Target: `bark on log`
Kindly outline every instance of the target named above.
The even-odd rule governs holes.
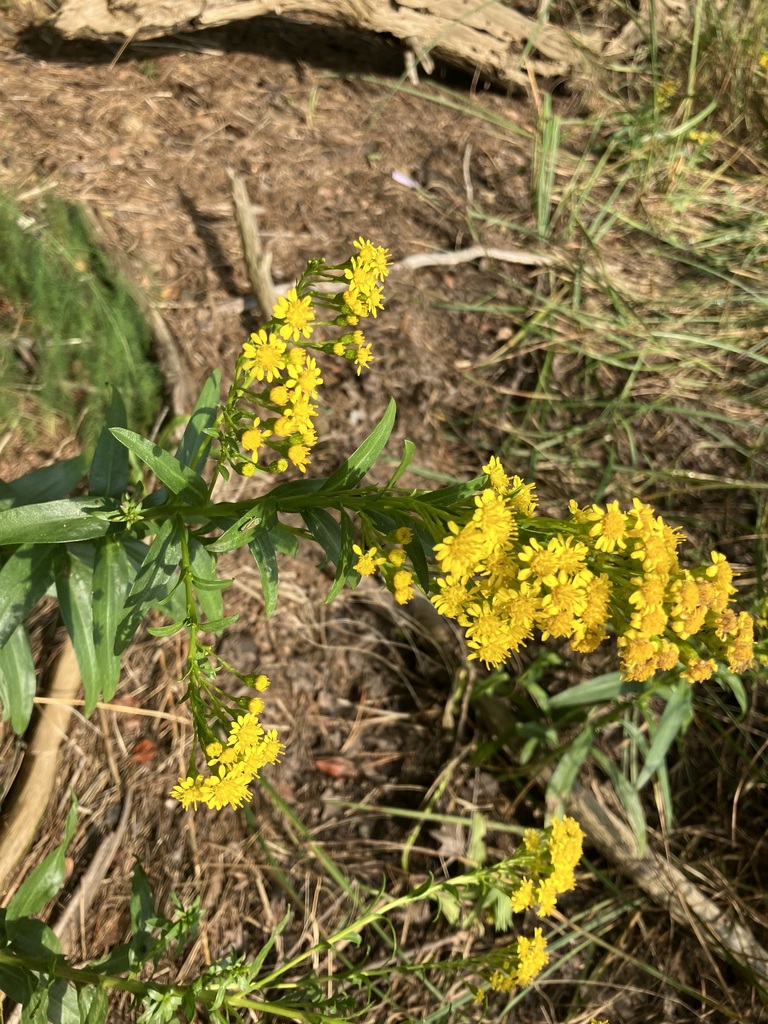
[[[531,19],[504,5],[476,0],[340,0],[152,0],[64,0],[53,24],[65,38],[107,39],[117,41],[154,38],[169,34],[224,25],[233,21],[274,14],[299,21],[326,24],[354,30],[388,34],[402,41],[409,50],[434,56],[473,73],[477,72],[501,86],[526,85],[531,77],[568,77],[582,65],[583,53],[598,53],[603,45],[600,32],[582,28],[571,31],[547,22]]]

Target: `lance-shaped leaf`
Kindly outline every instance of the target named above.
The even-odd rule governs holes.
[[[91,513],[101,509],[104,504],[97,498],[73,498],[21,506],[0,511],[0,545],[65,543],[93,539],[106,534],[111,525],[108,521],[96,517]]]
[[[341,527],[339,523],[326,509],[309,507],[299,511],[308,529],[317,543],[322,547],[329,561],[335,566],[339,564],[341,549]]]
[[[96,546],[94,563],[92,600],[93,604],[93,639],[95,656],[104,700],[109,702],[114,696],[120,679],[121,657],[115,653],[117,629],[127,596],[138,573],[128,557],[124,544],[116,539],[108,537]]]
[[[607,703],[617,701],[622,697],[639,692],[642,688],[642,684],[634,682],[626,682],[622,680],[620,672],[616,671],[597,676],[583,683],[572,686],[551,697],[549,701],[549,707],[553,709],[561,709]]]
[[[396,406],[394,400],[390,399],[388,406],[381,420],[369,436],[358,448],[323,484],[320,490],[324,492],[350,489],[358,484],[373,465],[389,439],[395,422]]]
[[[264,532],[269,530],[278,523],[275,503],[268,498],[258,501],[208,546],[208,551],[221,553],[235,549],[250,542],[257,532]]]
[[[338,594],[346,583],[352,588],[359,583],[360,577],[353,567],[356,558],[353,550],[354,528],[350,519],[345,510],[342,509],[340,519],[341,534],[340,539],[340,550],[336,573],[332,586],[326,599],[326,603],[330,603]]]
[[[684,733],[690,723],[692,714],[692,698],[693,688],[682,679],[674,688],[653,737],[645,762],[636,782],[636,787],[639,791],[664,764],[668,752],[673,743]]]
[[[472,497],[487,483],[487,477],[482,475],[464,483],[449,485],[429,493],[420,493],[421,500],[429,504],[444,508],[449,508],[455,504],[463,502]]]
[[[56,589],[63,620],[72,642],[80,671],[85,695],[85,715],[90,715],[99,699],[101,688],[101,677],[94,642],[93,617],[93,568],[91,562],[72,549],[66,549],[59,554],[56,576]]]
[[[111,433],[153,471],[159,480],[172,492],[190,504],[203,504],[207,502],[208,492],[206,484],[196,472],[183,464],[175,457],[149,440],[132,431],[121,428],[111,428]]]
[[[612,760],[596,747],[592,747],[591,756],[609,778],[618,797],[624,809],[635,836],[639,856],[643,856],[647,847],[647,822],[640,797],[636,789]]]
[[[4,646],[12,634],[48,588],[53,572],[53,555],[55,550],[52,546],[36,545],[29,545],[18,548],[5,563],[0,571],[0,648]]]
[[[188,422],[176,453],[176,458],[181,464],[194,470],[205,461],[212,439],[204,432],[215,423],[219,408],[221,379],[220,370],[214,370],[204,384],[197,402]]]
[[[411,441],[406,439],[404,442],[404,453],[400,462],[389,481],[387,485],[387,489],[393,488],[411,463],[416,450],[416,445]]]
[[[125,604],[123,615],[117,629],[114,652],[118,656],[128,647],[139,625],[149,609],[163,603],[177,584],[177,571],[181,562],[181,529],[186,529],[181,522],[174,518],[164,521],[148,550]]]
[[[125,428],[127,421],[126,411],[121,394],[116,388],[112,388],[110,404],[106,413],[105,424],[102,430],[95,449],[89,477],[89,490],[91,494],[118,498],[125,492],[129,480],[130,464],[128,449],[110,432],[112,427]]]
[[[278,567],[275,547],[269,532],[256,532],[248,546],[256,562],[260,576],[265,605],[266,616],[271,616],[277,606],[278,592]]]
[[[429,565],[425,551],[432,555],[433,541],[428,532],[418,525],[412,522],[408,524],[414,533],[413,540],[404,546],[410,559],[419,584],[426,595],[430,592],[430,578]]]
[[[37,469],[17,479],[7,482],[0,482],[0,506],[6,508],[15,505],[26,505],[63,498],[67,496],[83,478],[86,468],[86,455],[81,455]]]
[[[36,688],[36,671],[27,633],[24,625],[19,625],[11,635],[7,642],[0,650],[0,701],[2,705],[4,721],[9,719],[14,732],[21,736],[26,730],[31,716]]]
[[[13,921],[36,914],[44,907],[46,903],[58,893],[63,883],[65,871],[65,855],[67,847],[74,833],[77,817],[78,805],[73,793],[70,802],[62,842],[55,850],[51,851],[25,879],[8,904],[6,910],[7,921]]]
[[[212,621],[220,620],[223,616],[223,600],[220,583],[227,584],[219,580],[217,574],[217,559],[195,538],[189,537],[189,551],[196,596],[201,609],[207,620]]]

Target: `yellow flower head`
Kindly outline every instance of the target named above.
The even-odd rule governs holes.
[[[323,383],[315,358],[309,357],[304,365],[299,367],[288,365],[288,372],[289,378],[286,382],[286,389],[295,388],[295,394],[303,394],[313,398],[317,397],[317,390]]]
[[[443,573],[452,575],[462,579],[467,579],[477,571],[481,564],[485,546],[484,539],[476,524],[472,521],[462,528],[453,522],[448,522],[447,526],[450,533],[440,542],[434,546],[435,557]]]
[[[273,319],[285,321],[279,328],[279,333],[282,338],[296,342],[302,337],[306,339],[311,335],[312,331],[311,321],[315,319],[315,313],[310,296],[298,297],[295,287],[278,300],[273,309]]]
[[[198,775],[194,777],[178,778],[178,784],[171,790],[171,796],[180,802],[185,811],[191,806],[196,809],[199,802],[208,804],[208,795],[203,786],[203,778]]]
[[[488,476],[491,487],[499,494],[506,494],[510,488],[510,483],[509,478],[504,471],[501,461],[497,456],[491,456],[488,464],[482,467],[483,472]]]
[[[371,547],[366,553],[356,543],[353,547],[353,552],[359,556],[357,561],[353,568],[362,576],[372,576],[376,571],[377,567],[383,564],[387,561],[386,557],[380,554],[376,546]]]
[[[285,369],[286,364],[284,356],[286,344],[279,336],[273,333],[268,333],[263,329],[251,335],[249,341],[243,344],[243,367],[247,375],[252,379],[265,380],[269,383],[279,376],[281,370]]]
[[[304,473],[309,463],[310,448],[302,443],[289,446],[287,454],[289,459],[294,466]]]
[[[375,245],[369,240],[364,240],[361,235],[352,245],[360,251],[357,259],[361,265],[371,270],[377,280],[384,280],[388,275],[391,264],[391,254],[388,249]]]

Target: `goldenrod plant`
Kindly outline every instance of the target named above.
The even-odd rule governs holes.
[[[6,716],[23,733],[32,707],[35,679],[24,620],[52,583],[81,668],[87,713],[117,691],[121,658],[150,609],[160,608],[172,621],[148,631],[159,636],[187,632],[186,696],[195,732],[187,769],[171,793],[186,810],[209,813],[247,803],[263,769],[278,763],[285,746],[275,730],[261,725],[269,680],[258,665],[235,667],[219,656],[215,641],[238,616],[225,613],[218,555],[247,547],[258,566],[268,616],[278,603],[278,552],[293,554],[302,540],[315,540],[336,572],[327,599],[377,573],[397,604],[407,604],[419,590],[464,629],[470,658],[496,669],[531,639],[568,641],[577,656],[614,643],[623,681],[649,687],[660,672],[682,693],[726,664],[731,674],[747,671],[753,659],[753,619],[734,605],[733,571],[717,550],[705,565],[687,567],[682,534],[637,498],[628,509],[571,501],[567,518],[539,517],[534,483],[509,474],[494,455],[475,479],[430,490],[400,485],[415,451],[410,441],[386,485],[364,479],[387,444],[396,417],[393,401],[367,440],[327,478],[310,474],[324,359],[342,358],[363,372],[375,357],[360,323],[382,310],[389,251],[359,237],[349,258],[339,266],[313,259],[296,285],[274,308],[272,318],[244,343],[224,398],[218,369],[209,376],[174,454],[127,428],[123,404],[116,390],[83,494],[78,462],[49,467],[2,485],[0,513],[0,692]],[[186,986],[147,981],[147,965],[193,930],[196,912],[180,910],[170,923],[149,912],[133,922],[134,938],[127,948],[81,970],[67,964],[44,928],[32,951],[19,943],[28,915],[40,909],[52,878],[34,881],[3,912],[0,984],[28,1008],[31,1020],[45,1020],[49,998],[70,999],[76,1020],[106,1020],[105,990],[125,989],[143,1000],[142,1022],[169,1021],[180,1009],[191,1021],[199,1004],[213,1020],[231,1020],[246,1008],[303,1022],[344,1020],[354,972],[336,987],[311,976],[281,994],[281,979],[312,959],[314,948],[277,967],[265,965],[268,947],[252,960],[226,959]],[[477,866],[448,881],[430,881],[403,896],[374,898],[369,909],[322,944],[331,949],[408,902],[431,899],[455,921],[466,913],[489,915],[499,929],[509,928],[513,912],[553,913],[559,895],[572,889],[584,838],[578,823],[561,814],[544,830],[529,830],[509,861]],[[546,936],[537,926],[481,963],[477,997],[529,984],[548,962]],[[247,480],[258,474],[280,478],[266,493],[233,501],[217,500],[217,483],[234,472]],[[158,484],[149,491],[131,469],[137,462]],[[244,684],[236,694],[220,684],[223,671]],[[134,883],[143,893],[147,882],[138,871]]]

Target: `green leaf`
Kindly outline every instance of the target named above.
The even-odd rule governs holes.
[[[430,583],[429,564],[424,550],[425,546],[430,553],[432,552],[432,541],[430,536],[422,529],[412,523],[408,523],[414,534],[413,540],[404,546],[413,566],[418,583],[426,595],[430,593]]]
[[[200,627],[201,631],[219,634],[239,619],[239,612],[234,614],[216,619],[212,619],[201,623]]]
[[[48,960],[52,959],[51,954],[57,955],[62,951],[59,939],[49,926],[36,918],[23,916],[17,919],[8,918],[6,926],[7,937],[15,953],[23,957]]]
[[[691,720],[692,695],[693,689],[685,680],[681,680],[674,688],[654,735],[643,766],[637,779],[636,786],[638,791],[654,776],[664,762],[671,746],[685,731]]]
[[[74,794],[72,794],[62,842],[56,849],[50,852],[22,883],[7,906],[6,915],[8,921],[13,921],[36,914],[59,892],[64,881],[65,869],[65,852],[74,833],[77,817],[78,806]]]
[[[33,708],[37,682],[34,660],[32,655],[26,630],[23,624],[18,626],[0,652],[0,703],[2,704],[4,721],[10,720],[13,731],[20,736],[26,731]]]
[[[149,440],[132,431],[121,428],[111,428],[111,433],[153,471],[159,480],[184,501],[191,504],[206,504],[208,499],[208,489],[205,483],[195,471],[184,465],[176,458]]]
[[[351,520],[345,510],[341,509],[340,526],[341,530],[339,559],[336,572],[332,586],[324,602],[329,603],[335,598],[345,585],[355,586],[359,583],[360,577],[353,567],[355,555],[352,549],[354,538],[354,528]]]
[[[262,499],[257,502],[210,544],[206,545],[210,552],[221,553],[229,551],[248,544],[258,531],[270,530],[277,522],[276,504],[268,499]]]
[[[416,450],[416,445],[411,441],[406,439],[404,442],[404,454],[398,466],[386,486],[387,491],[392,489],[411,463]]]
[[[610,780],[632,828],[636,840],[638,856],[644,856],[647,846],[647,823],[646,818],[639,795],[636,789],[626,777],[617,767],[598,747],[592,749],[592,757]]]
[[[181,620],[166,626],[160,627],[147,627],[147,632],[151,635],[158,637],[164,637],[174,635],[182,630],[188,624],[186,620]]]
[[[21,1005],[29,1001],[37,990],[40,983],[38,975],[19,966],[1,964],[0,969],[0,991],[8,998]]]
[[[267,617],[271,616],[276,607],[278,596],[278,567],[275,547],[269,532],[258,532],[250,542],[248,546],[255,560],[259,571],[265,604],[265,610]]]
[[[94,581],[92,565],[70,548],[63,551],[57,567],[56,580],[56,589],[63,620],[74,649],[81,675],[85,696],[85,717],[91,714],[101,694],[102,678],[94,641],[93,604]]]
[[[82,454],[75,457],[57,462],[52,465],[40,468],[12,481],[0,481],[0,505],[5,508],[15,505],[27,505],[66,497],[83,478],[86,468],[86,456]]]
[[[214,370],[204,384],[197,402],[188,422],[175,456],[181,465],[194,470],[204,461],[211,444],[211,439],[204,431],[212,427],[216,420],[219,408],[221,381],[221,371]]]
[[[298,549],[298,539],[295,533],[289,528],[278,522],[277,525],[271,528],[270,532],[276,551],[294,558]]]
[[[78,991],[74,984],[68,983],[64,978],[57,978],[49,988],[49,999],[48,1020],[53,1024],[83,1024],[78,997]]]
[[[131,929],[132,933],[131,946],[140,960],[154,944],[151,935],[151,923],[157,916],[153,895],[148,876],[137,859],[133,870],[130,906]]]
[[[93,639],[97,667],[101,680],[101,686],[104,701],[110,701],[114,696],[120,681],[121,659],[115,652],[115,647],[118,625],[128,594],[136,577],[136,571],[129,559],[123,543],[118,539],[107,537],[96,546],[93,576]]]
[[[435,891],[434,898],[438,905],[439,912],[441,912],[451,926],[455,926],[459,922],[461,915],[461,901],[455,894],[454,890],[450,890],[446,887],[445,889],[438,889]]]
[[[194,575],[193,584],[197,580],[203,581],[203,585],[196,589],[196,597],[200,607],[206,619],[211,620],[220,620],[223,616],[223,599],[219,580],[217,574],[217,559],[197,539],[189,537],[189,550],[191,566]],[[217,584],[213,587],[205,586],[205,582]]]
[[[545,802],[548,816],[562,815],[574,783],[583,764],[590,752],[594,743],[594,734],[591,727],[585,727],[568,745],[558,762],[548,783],[545,796]]]
[[[396,409],[395,400],[391,399],[381,420],[369,436],[347,460],[328,478],[324,482],[319,491],[323,492],[353,489],[358,484],[373,465],[389,439],[395,422]]]
[[[53,559],[55,548],[51,546],[29,545],[17,549],[0,569],[0,648],[4,646],[12,634],[47,590],[53,573]]]
[[[127,421],[126,410],[120,393],[114,386],[111,390],[111,401],[106,413],[105,424],[102,430],[95,449],[89,477],[89,493],[116,498],[120,497],[127,488],[130,471],[130,463],[128,451],[111,433],[110,428],[114,427],[125,428]]]
[[[124,606],[123,614],[117,628],[114,652],[118,656],[128,647],[138,627],[149,609],[162,604],[178,583],[177,571],[181,562],[181,529],[187,528],[175,517],[163,523],[147,552]]]
[[[78,989],[77,996],[81,1024],[106,1024],[109,1007],[107,994],[101,985],[88,985]]]
[[[91,514],[103,507],[103,502],[93,498],[73,498],[21,506],[0,511],[0,545],[64,543],[93,539],[105,535],[110,527],[110,523]]]
[[[719,666],[715,677],[720,686],[730,691],[738,702],[742,717],[746,716],[749,706],[749,700],[743,682],[740,677],[731,672],[723,666]]]
[[[23,1006],[21,1016],[21,1024],[48,1024],[49,1018],[49,992],[48,988],[38,984],[38,988],[28,1001]]]
[[[273,947],[277,939],[285,929],[293,916],[293,911],[289,905],[283,918],[275,925],[270,928],[267,933],[267,939],[251,962],[251,967],[254,977],[258,975],[269,953]]]
[[[341,527],[339,523],[325,508],[306,507],[299,510],[304,522],[315,541],[319,544],[332,564],[337,567],[340,558],[341,546]]]
[[[642,684],[631,682],[622,682],[620,672],[616,671],[601,675],[585,682],[571,687],[549,698],[549,707],[553,709],[560,709],[585,706],[616,701],[621,697],[639,692],[642,688]]]
[[[421,500],[438,507],[448,509],[457,504],[462,503],[480,492],[487,483],[487,478],[484,474],[469,481],[459,484],[452,484],[445,487],[420,496]]]

